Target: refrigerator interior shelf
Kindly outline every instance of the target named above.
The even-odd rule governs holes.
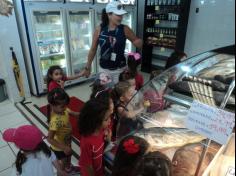
[[[165,68],[166,66],[167,60],[162,60],[164,59],[160,60],[159,59],[157,60],[158,59],[153,59],[152,61],[152,65],[155,66],[159,67],[160,68]]]
[[[36,31],[36,33],[45,33],[49,32],[62,31],[62,29],[51,29],[53,30],[48,30],[40,31]]]
[[[159,7],[157,6],[162,7],[181,7],[180,3],[179,5],[174,4],[176,5],[164,5],[162,4],[158,5],[152,4],[154,5],[147,5],[147,7]]]
[[[163,33],[163,38],[173,39],[177,39],[177,37],[173,35],[164,35]],[[162,38],[160,37],[162,34],[154,32],[154,36],[157,37],[159,37]]]
[[[37,42],[39,46],[48,45],[58,43],[62,43],[60,44],[64,43],[63,38],[53,38],[55,39],[41,40]]]
[[[157,47],[161,47],[171,49],[173,49],[174,51],[175,47],[176,46],[167,46],[156,44],[149,44],[150,46]]]
[[[51,58],[48,58],[48,57],[60,55],[64,55],[66,53],[62,52],[60,53],[54,53],[42,55],[40,55],[41,60],[43,58],[45,58],[47,60]]]

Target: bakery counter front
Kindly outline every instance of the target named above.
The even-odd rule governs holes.
[[[172,163],[174,176],[201,176],[204,174],[207,176],[222,176],[228,174],[219,168],[217,173],[215,169],[209,169],[208,167],[214,168],[219,167],[219,162],[222,166],[231,162],[234,157],[232,147],[232,142],[229,142],[231,147],[227,153],[226,146],[221,145],[214,141],[209,140],[206,136],[203,136],[192,131],[186,127],[185,123],[188,113],[193,101],[197,101],[210,106],[222,109],[235,113],[235,56],[212,52],[208,52],[189,59],[182,63],[164,72],[145,85],[133,98],[128,105],[127,109],[134,112],[133,123],[132,127],[129,123],[122,123],[121,119],[117,131],[118,141],[128,135],[134,135],[146,139],[150,144],[153,151],[159,151],[168,156]],[[115,148],[106,154],[107,167],[112,168],[112,162],[115,156]],[[221,158],[226,161],[221,163]],[[231,138],[235,138],[234,134]],[[232,172],[232,167],[230,171]]]

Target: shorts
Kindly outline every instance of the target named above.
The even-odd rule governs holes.
[[[126,67],[115,70],[104,69],[100,67],[99,70],[99,72],[104,72],[109,73],[112,77],[115,84],[117,84],[119,81],[119,77],[122,72],[126,69]]]
[[[66,158],[70,156],[68,156],[62,151],[56,151],[51,148],[51,149],[54,153],[55,154],[57,159],[60,160],[65,159]]]

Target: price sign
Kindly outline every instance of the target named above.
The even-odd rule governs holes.
[[[164,34],[160,34],[160,38],[164,38]]]
[[[226,144],[232,132],[235,125],[235,114],[227,112],[223,110],[206,105],[196,101],[194,101],[189,111],[189,112],[188,116],[186,120],[186,124],[187,128],[188,128],[221,144],[224,145]]]
[[[158,11],[160,10],[160,7],[159,6],[155,6],[155,10]]]
[[[235,176],[235,168],[231,167],[230,167],[227,172],[226,176]]]

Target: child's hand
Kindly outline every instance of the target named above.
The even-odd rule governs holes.
[[[64,153],[67,155],[71,155],[72,154],[72,150],[71,147],[67,146],[64,148]]]
[[[112,131],[110,129],[106,129],[108,130],[105,130],[104,134],[105,132],[105,141],[111,141],[112,137]]]
[[[84,77],[85,73],[86,72],[82,71],[76,76],[79,77],[77,78]]]
[[[65,82],[61,80],[59,81],[58,82],[58,83],[63,90],[64,88],[64,86]]]

